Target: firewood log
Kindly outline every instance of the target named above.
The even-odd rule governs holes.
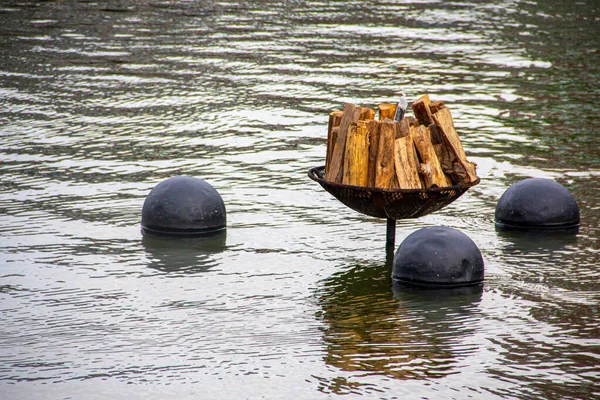
[[[358,121],[361,114],[362,108],[351,104],[345,104],[343,114],[341,119],[337,136],[331,156],[330,165],[325,175],[325,179],[331,182],[341,183],[343,176],[343,165],[344,167],[343,159],[345,154],[346,140],[348,129],[351,123]]]
[[[416,127],[411,127],[411,135],[413,138],[417,152],[422,162],[419,168],[419,172],[424,179],[427,188],[434,187],[443,187],[452,186],[452,182],[447,178],[441,166],[431,141],[431,134],[428,129],[423,125]]]
[[[392,120],[393,120],[396,111],[396,107],[398,107],[394,104],[384,103],[378,106],[379,116],[379,121],[383,121],[388,118]]]
[[[428,127],[431,133],[431,139],[434,146],[442,143],[443,142],[443,138],[438,126],[436,124],[432,124]]]
[[[408,121],[410,126],[417,126],[417,128],[420,124],[418,120],[415,117],[411,116],[407,116],[406,118]]]
[[[439,153],[446,154],[447,159],[442,160],[446,168],[449,163],[453,167],[445,172],[451,176],[455,183],[466,183],[471,182],[477,179],[475,168],[475,164],[468,161],[464,150],[454,126],[451,114],[449,108],[440,108],[433,116],[434,121],[440,132],[442,137],[442,145],[446,147],[445,151],[438,151]]]
[[[433,114],[434,114],[439,110],[446,107],[444,103],[441,101],[434,101],[436,102],[431,102],[429,106],[432,115]]]
[[[376,166],[376,179],[375,186],[381,188],[387,189],[394,188],[398,188],[397,178],[395,172],[395,156],[394,152],[395,144],[395,123],[390,119],[386,119],[381,123]]]
[[[343,175],[342,184],[358,186],[368,186],[369,140],[369,132],[365,123],[351,123],[347,133],[346,150],[344,161]]]
[[[418,172],[419,163],[416,152],[412,136],[408,135],[399,138],[395,140],[395,171],[398,182],[401,189],[415,189],[422,188],[422,184]]]
[[[326,173],[330,166],[332,153],[335,143],[339,129],[333,129],[339,126],[343,112],[344,111],[334,111],[330,113],[329,117],[328,132],[326,154]]]
[[[397,139],[403,137],[409,136],[410,134],[410,126],[408,118],[404,118],[400,121],[395,123],[396,127],[395,126],[396,130],[395,138]]]
[[[455,184],[459,183],[461,181],[456,181],[453,176],[455,175],[453,169],[453,164],[454,156],[450,148],[444,144],[440,143],[441,144],[433,144],[434,149],[439,161],[442,168],[449,181]]]
[[[374,120],[375,114],[375,110],[372,109],[367,107],[361,107],[361,113],[359,119],[360,120]]]
[[[432,115],[430,108],[430,100],[429,95],[425,94],[412,104],[412,108],[415,116],[419,122],[420,125],[424,125],[427,127],[433,122]]]
[[[379,144],[380,128],[380,122],[373,120],[371,121],[366,121],[366,126],[369,132],[369,151],[368,174],[368,187],[376,187],[377,156]],[[360,120],[359,124],[363,122]]]

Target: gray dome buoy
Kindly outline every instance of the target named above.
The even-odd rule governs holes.
[[[435,226],[420,229],[407,236],[398,248],[394,257],[392,279],[396,283],[428,287],[454,287],[480,284],[484,278],[484,263],[481,253],[475,243],[465,234],[453,228]]]
[[[153,188],[147,196],[143,205],[141,225],[143,233],[173,236],[200,236],[211,235],[222,232],[226,229],[226,212],[224,203],[219,193],[208,183],[201,179],[184,176],[178,176],[164,180]]]
[[[505,191],[498,201],[495,212],[495,223],[497,228],[511,230],[554,230],[575,229],[579,228],[580,218],[579,208],[575,199],[565,187],[553,180],[540,178],[528,178],[514,184]]]

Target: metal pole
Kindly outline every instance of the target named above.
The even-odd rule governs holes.
[[[392,254],[395,250],[395,246],[396,224],[396,220],[389,218],[387,219],[386,240],[386,252],[392,252]]]

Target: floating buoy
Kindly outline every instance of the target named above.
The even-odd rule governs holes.
[[[514,184],[505,191],[498,201],[495,212],[495,223],[497,228],[511,230],[561,230],[578,229],[580,222],[580,212],[576,201],[569,191],[555,180],[539,178],[528,178]]]
[[[143,233],[173,236],[200,236],[211,235],[223,232],[226,228],[226,212],[223,200],[218,192],[208,183],[202,179],[184,176],[178,176],[164,180],[152,189],[146,198],[142,210],[142,218],[141,223]]]
[[[392,278],[394,282],[411,285],[431,287],[453,287],[474,285],[482,283],[484,279],[484,262],[480,251],[474,242],[465,234],[453,228],[435,226],[423,228],[412,233],[404,239],[398,248],[394,257]]]

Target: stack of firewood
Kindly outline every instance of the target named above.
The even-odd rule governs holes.
[[[328,132],[325,179],[331,182],[350,185],[391,189],[395,188],[410,189],[453,186],[452,185],[471,182],[476,180],[475,164],[468,161],[464,150],[454,126],[450,111],[441,101],[431,102],[428,95],[424,95],[411,105],[415,116],[405,117],[395,123],[392,119],[396,111],[396,106],[392,104],[381,104],[378,106],[379,118],[375,121],[375,109],[346,104],[343,111],[335,111],[330,114]]]

